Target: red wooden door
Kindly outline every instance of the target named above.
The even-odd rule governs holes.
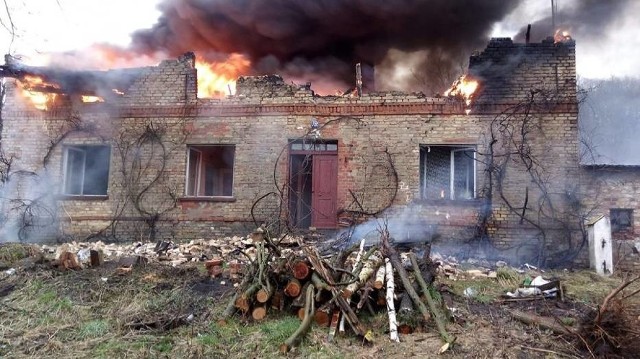
[[[319,228],[335,228],[337,219],[337,172],[338,168],[336,155],[313,155],[312,183],[312,226]]]

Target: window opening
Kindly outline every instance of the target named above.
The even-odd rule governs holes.
[[[107,195],[110,160],[110,147],[102,145],[82,145],[80,146],[67,146],[65,150],[64,183],[64,194],[69,195],[94,196]]]
[[[420,147],[421,185],[421,193],[423,199],[469,200],[475,198],[476,192],[476,163],[475,159],[476,153],[475,148],[467,146],[433,146],[425,145]]]
[[[235,146],[227,145],[204,145],[200,146],[189,146],[188,151],[187,178],[186,195],[198,197],[215,197],[220,196],[229,197],[233,196],[233,171],[235,151]]]

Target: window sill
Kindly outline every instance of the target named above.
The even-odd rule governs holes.
[[[183,197],[179,198],[180,203],[181,202],[235,202],[236,198],[232,196],[199,196],[197,197]]]
[[[429,205],[452,206],[479,206],[484,204],[485,200],[482,198],[476,198],[472,199],[465,199],[467,200],[460,199],[456,200],[446,199],[418,199],[413,202],[417,204]]]
[[[60,195],[58,198],[61,200],[70,200],[89,201],[101,201],[108,200],[110,196],[106,195]]]

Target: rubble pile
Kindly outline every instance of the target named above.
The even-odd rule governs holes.
[[[51,264],[62,269],[79,269],[98,266],[106,262],[114,262],[123,267],[130,267],[135,264],[158,262],[176,267],[189,262],[198,262],[216,260],[226,263],[243,263],[254,259],[256,250],[250,237],[233,236],[221,238],[193,240],[187,243],[176,243],[171,241],[122,243],[86,242],[73,242],[56,245],[43,244],[39,246],[45,259],[49,259]],[[294,241],[296,238],[288,238],[287,242]],[[293,250],[285,247],[284,252]]]

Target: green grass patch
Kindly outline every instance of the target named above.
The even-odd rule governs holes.
[[[99,344],[94,348],[92,356],[99,358],[112,358],[119,355],[125,351],[128,344],[118,340],[114,339],[115,340],[110,340]]]
[[[100,337],[108,333],[109,329],[109,323],[105,320],[92,320],[81,324],[79,332],[82,338],[93,338]]]
[[[161,353],[167,353],[171,351],[173,347],[173,340],[169,337],[162,337],[159,342],[155,343],[152,347],[155,351],[157,351]]]
[[[265,337],[266,342],[277,347],[281,344],[299,328],[301,322],[297,316],[289,316],[281,318],[275,319],[270,319],[259,325],[259,330]]]
[[[452,287],[454,293],[463,296],[466,289],[471,288],[474,295],[470,296],[470,299],[483,303],[489,303],[493,301],[509,290],[513,290],[516,288],[506,287],[498,280],[489,278],[482,278],[478,279],[468,279],[453,281],[448,281],[447,284]]]

